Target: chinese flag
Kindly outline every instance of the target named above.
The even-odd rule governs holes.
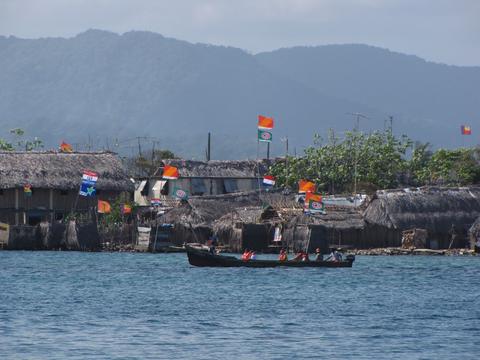
[[[258,128],[261,129],[273,129],[274,125],[274,119],[269,117],[264,117],[266,116],[259,115],[258,118]]]
[[[111,208],[110,204],[106,201],[100,200],[98,200],[97,210],[99,214],[100,213],[106,214],[111,212]]]
[[[175,180],[173,179],[178,179],[179,175],[178,169],[176,167],[168,165],[165,165],[162,177],[165,179],[170,179]]]
[[[315,192],[315,185],[314,183],[307,180],[300,180],[299,183],[299,193],[302,193]]]

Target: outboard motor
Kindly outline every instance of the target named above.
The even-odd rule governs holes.
[[[355,259],[355,255],[351,254],[350,254],[346,256],[346,260],[352,263],[353,263]]]

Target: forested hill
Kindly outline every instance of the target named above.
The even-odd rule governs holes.
[[[139,136],[160,138],[159,147],[168,147],[184,156],[203,157],[207,131],[213,132],[213,158],[253,157],[256,153],[256,114],[270,115],[276,118],[272,151],[279,154],[283,148],[280,138],[288,135],[291,144],[298,149],[311,143],[314,132],[325,136],[330,126],[340,134],[354,125],[350,112],[361,112],[371,118],[361,123],[362,130],[382,128],[387,115],[395,114],[395,132],[406,132],[413,138],[432,142],[438,145],[459,145],[459,124],[478,122],[479,92],[474,90],[480,79],[480,68],[462,68],[429,63],[417,58],[366,46],[352,45],[295,48],[254,55],[235,48],[188,43],[147,32],[131,32],[120,35],[104,31],[90,30],[73,38],[50,38],[30,40],[0,36],[0,112],[2,127],[0,138],[7,136],[8,128],[23,127],[28,134],[44,138],[49,148],[63,140],[84,145],[89,137],[94,146],[128,152],[130,143],[122,140]]]

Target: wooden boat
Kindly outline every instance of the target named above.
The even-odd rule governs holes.
[[[305,262],[299,261],[258,260],[254,260],[244,261],[233,256],[216,255],[204,250],[186,246],[187,255],[190,264],[194,266],[205,267],[250,267],[259,268],[282,267],[329,267],[333,268],[346,267],[352,267],[353,262],[355,259],[355,255],[348,255],[345,260],[339,262],[329,261],[309,261]]]

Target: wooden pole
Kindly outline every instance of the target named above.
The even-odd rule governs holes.
[[[209,131],[208,136],[207,145],[207,149],[206,160],[209,161],[211,160],[211,134]]]

